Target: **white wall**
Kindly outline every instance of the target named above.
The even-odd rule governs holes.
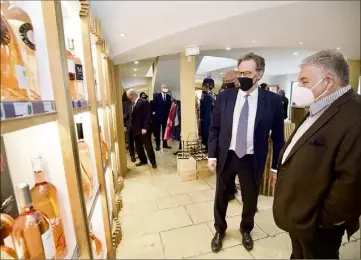
[[[143,85],[147,85],[148,83],[148,78],[144,78],[130,77],[125,77],[120,79],[121,81],[121,86],[125,89],[131,88],[137,86]]]

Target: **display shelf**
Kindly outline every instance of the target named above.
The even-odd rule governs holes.
[[[88,217],[88,221],[91,221],[95,208],[95,206],[98,200],[100,192],[100,185],[97,185],[93,190],[93,196],[91,200],[86,203],[87,205]]]
[[[11,118],[3,120],[1,120],[1,132],[2,136],[4,134],[13,132],[28,128],[34,126],[35,126],[39,125],[58,120],[57,119],[57,113],[55,112],[48,112],[50,113],[46,113],[37,115],[23,117]]]
[[[86,107],[78,108],[73,108],[73,114],[76,115],[86,112],[89,112],[90,110],[90,106],[84,106]]]

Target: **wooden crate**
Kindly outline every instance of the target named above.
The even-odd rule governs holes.
[[[187,159],[177,159],[177,169],[178,173],[181,177],[183,181],[187,181],[196,180],[197,178],[197,166],[196,161],[194,158],[190,157]]]
[[[208,169],[208,160],[198,160],[197,162],[196,160],[197,174],[197,179],[204,179],[208,178],[212,176],[213,172]]]

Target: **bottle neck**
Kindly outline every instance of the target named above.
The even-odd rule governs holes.
[[[22,205],[20,212],[21,210],[21,213],[24,213],[32,211],[34,208],[32,204],[27,204],[29,205]]]
[[[40,183],[46,182],[47,181],[45,175],[44,171],[40,171],[38,172],[34,172],[34,177],[35,183],[39,184]]]

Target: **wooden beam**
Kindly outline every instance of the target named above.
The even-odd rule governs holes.
[[[82,183],[77,142],[76,137],[75,126],[73,116],[72,103],[69,84],[69,78],[66,58],[63,23],[61,5],[60,1],[48,0],[50,1],[42,1],[42,8],[45,32],[51,78],[55,102],[59,119],[57,120],[65,173],[70,202],[70,209],[72,213],[74,229],[77,243],[79,247],[79,253],[80,259],[90,259],[92,256],[92,251],[90,245],[89,228],[88,230],[86,209],[84,197],[82,190]]]

